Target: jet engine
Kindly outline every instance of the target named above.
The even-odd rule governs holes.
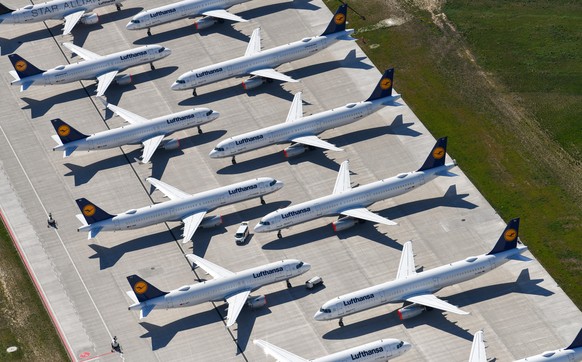
[[[179,148],[180,147],[179,140],[173,138],[172,139],[168,139],[168,140],[163,142],[159,147],[160,148],[166,150],[174,150]]]
[[[132,82],[132,78],[131,74],[124,74],[119,76],[115,78],[115,80],[118,85],[127,85],[131,83]]]
[[[266,297],[264,295],[260,295],[255,297],[254,296],[250,296],[247,300],[247,306],[251,308],[252,309],[257,309],[262,307],[266,305],[267,303]]]
[[[243,81],[242,85],[245,90],[250,90],[258,87],[265,83],[264,79],[260,77],[253,76],[248,79]]]
[[[293,144],[283,150],[284,156],[287,158],[291,158],[299,155],[304,153],[305,152],[309,149],[309,147],[301,144]]]
[[[99,18],[97,14],[95,13],[86,13],[88,14],[84,14],[81,18],[80,21],[82,24],[89,25],[97,24],[99,22]]]
[[[345,230],[350,228],[354,226],[358,223],[358,220],[350,217],[343,217],[333,222],[332,225],[334,232],[337,232]]]
[[[217,23],[217,20],[213,18],[209,17],[203,17],[203,18],[196,20],[194,23],[196,29],[199,30],[205,29],[210,27]]]
[[[212,216],[206,217],[204,218],[199,226],[201,228],[211,228],[216,227],[222,224],[222,219],[221,215],[215,215],[217,216]]]
[[[412,318],[417,316],[424,312],[427,309],[423,306],[418,304],[412,304],[407,306],[406,306],[397,310],[397,314],[398,314],[400,320],[404,320]]]

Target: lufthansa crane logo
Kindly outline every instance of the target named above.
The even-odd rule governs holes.
[[[432,156],[436,159],[438,160],[444,157],[445,153],[445,149],[442,147],[436,147],[432,153]]]
[[[23,60],[18,60],[15,64],[15,69],[18,71],[22,72],[26,70],[27,68],[27,62]]]
[[[345,15],[343,13],[339,13],[335,15],[334,20],[337,25],[340,25],[344,23],[345,21]]]
[[[146,283],[143,281],[139,281],[134,285],[133,289],[136,294],[143,294],[147,291],[148,287],[147,283]]]
[[[94,215],[96,211],[96,209],[94,205],[90,204],[86,205],[85,205],[82,210],[84,216],[90,217]]]
[[[391,80],[389,78],[385,78],[381,80],[380,85],[381,89],[385,90],[389,88],[390,88],[391,84]]]
[[[58,127],[58,134],[63,137],[65,137],[69,135],[70,133],[70,127],[67,125],[62,125]]]
[[[504,238],[506,242],[511,242],[515,240],[517,236],[517,231],[514,229],[508,229],[504,234]]]

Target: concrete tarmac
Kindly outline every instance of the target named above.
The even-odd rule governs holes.
[[[455,177],[443,177],[405,195],[374,204],[369,209],[400,224],[393,227],[366,223],[336,234],[330,226],[334,218],[323,218],[284,230],[282,240],[273,233],[252,235],[246,245],[236,246],[232,236],[241,221],[250,220],[253,227],[261,217],[275,209],[331,193],[340,163],[349,158],[353,187],[419,168],[439,135],[431,135],[403,101],[403,107],[388,108],[350,125],[324,132],[321,137],[345,149],[345,153],[313,151],[287,161],[281,144],[238,156],[236,166],[229,159],[211,160],[207,154],[221,139],[284,121],[294,94],[302,90],[306,115],[366,99],[381,76],[355,42],[341,42],[315,55],[277,68],[302,82],[298,83],[275,82],[245,93],[238,78],[200,87],[196,99],[188,92],[170,91],[171,82],[188,70],[243,55],[252,30],[260,25],[264,50],[322,32],[332,15],[319,0],[286,2],[258,0],[233,7],[230,11],[252,21],[248,23],[225,23],[197,32],[188,19],[153,28],[151,38],[143,31],[126,31],[125,24],[144,7],[152,8],[168,1],[129,1],[118,13],[113,6],[99,9],[100,25],[78,25],[71,36],[61,36],[62,26],[58,21],[16,26],[0,24],[0,68],[2,111],[0,115],[0,209],[18,243],[73,360],[117,360],[120,355],[110,352],[110,339],[116,334],[127,360],[272,361],[251,340],[264,339],[305,358],[310,359],[383,338],[401,338],[414,347],[397,361],[467,361],[473,333],[484,328],[488,357],[504,362],[568,345],[582,325],[582,315],[536,260],[528,263],[513,261],[479,278],[441,290],[436,295],[472,313],[464,316],[432,311],[402,323],[394,312],[402,305],[390,304],[345,318],[346,327],[340,328],[336,321],[318,322],[311,318],[322,303],[339,295],[395,278],[403,242],[413,240],[417,266],[428,269],[489,251],[506,224],[462,172],[463,164],[453,170]],[[221,113],[220,118],[204,126],[200,136],[195,128],[176,133],[182,148],[172,151],[158,150],[149,165],[138,164],[139,145],[95,152],[76,152],[66,160],[53,147],[51,119],[59,117],[85,134],[125,125],[122,118],[112,116],[95,97],[95,81],[86,81],[57,86],[33,87],[22,93],[10,85],[12,68],[6,54],[16,52],[43,70],[80,60],[59,44],[68,40],[102,55],[153,42],[173,49],[170,56],[155,63],[156,71],[145,65],[128,70],[135,82],[125,86],[112,84],[106,93],[107,101],[149,119],[191,107],[208,107]],[[266,196],[267,206],[254,199],[211,212],[223,216],[223,226],[196,231],[193,244],[180,244],[180,224],[174,222],[126,232],[103,232],[92,241],[78,231],[76,198],[85,197],[112,214],[167,200],[144,180],[150,175],[191,194],[255,177],[270,176],[286,182],[282,191]],[[313,265],[309,273],[293,280],[291,290],[282,282],[252,293],[267,295],[268,307],[242,311],[237,324],[228,330],[222,320],[226,315],[224,303],[207,303],[183,309],[155,310],[143,321],[137,312],[129,311],[127,275],[138,274],[163,291],[211,278],[198,270],[193,271],[183,254],[193,252],[234,272],[284,258],[299,258]],[[314,275],[322,275],[325,285],[310,292],[302,283]],[[46,221],[50,211],[57,222],[57,228],[47,228]],[[9,7],[18,7],[19,1],[2,2]],[[523,219],[521,228],[536,221]],[[398,90],[398,63],[394,83]]]

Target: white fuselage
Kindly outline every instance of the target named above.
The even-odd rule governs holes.
[[[62,84],[82,80],[89,80],[94,79],[99,76],[114,71],[121,71],[131,67],[147,63],[150,63],[170,55],[171,50],[158,45],[147,45],[140,47],[111,54],[95,59],[89,60],[67,65],[61,65],[38,74],[12,81],[11,85],[20,85],[28,83],[35,85],[45,85]]]
[[[180,76],[176,82],[170,87],[174,90],[184,90],[219,81],[225,79],[237,76],[246,75],[253,71],[268,68],[274,68],[284,63],[303,58],[311,55],[326,48],[339,40],[338,38],[345,37],[354,31],[350,29],[345,31],[323,36],[309,37],[296,42],[283,45],[248,56],[244,56],[187,72]]]
[[[133,124],[101,132],[91,135],[87,138],[54,147],[53,150],[63,150],[70,147],[74,147],[78,150],[84,150],[89,151],[103,149],[107,149],[129,144],[137,144],[160,135],[168,135],[180,130],[202,125],[211,121],[217,118],[219,114],[207,108],[195,108],[152,119],[146,122]]]
[[[410,343],[395,339],[383,339],[339,352],[323,357],[312,360],[312,362],[342,362],[365,361],[388,361],[401,355],[408,351],[411,347]]]
[[[248,0],[186,0],[143,11],[134,16],[130,22],[125,26],[129,30],[136,30],[148,28],[185,18],[195,17],[206,11],[218,9],[226,9],[234,5],[250,1]]]
[[[134,310],[139,310],[146,306],[154,306],[158,309],[164,309],[186,307],[208,302],[224,301],[228,297],[249,290],[253,291],[263,286],[292,278],[302,274],[306,272],[310,269],[310,265],[294,259],[288,259],[241,271],[231,276],[211,280],[200,283],[182,287],[174,290],[165,295],[139,303],[134,304],[128,308]]]
[[[434,269],[409,276],[407,278],[399,279],[363,289],[337,297],[323,304],[320,310],[315,314],[314,319],[321,321],[340,318],[381,305],[394,302],[403,302],[409,297],[416,295],[435,292],[445,287],[475,278],[507,262],[511,256],[523,253],[528,248],[520,245],[520,247],[492,255],[481,255],[438,267]]]
[[[578,362],[582,361],[582,347],[576,347],[578,348],[567,349],[563,348],[558,350],[545,352],[541,354],[521,359],[514,362]]]
[[[198,212],[214,210],[216,208],[269,194],[278,190],[283,187],[283,183],[272,178],[258,178],[195,194],[188,198],[172,200],[136,209],[129,210],[110,219],[104,220],[88,225],[80,227],[77,231],[88,231],[95,228],[100,228],[104,231],[116,231],[140,228],[163,222],[180,220],[187,216]]]
[[[263,217],[254,229],[257,232],[266,232],[278,230],[321,217],[340,214],[344,210],[366,207],[376,202],[403,194],[419,187],[437,177],[439,173],[443,173],[456,165],[452,163],[440,167],[427,170],[402,173],[393,177],[348,190],[339,194],[333,194],[277,210]]]
[[[60,20],[69,15],[83,10],[86,12],[92,11],[96,8],[109,5],[118,4],[125,0],[56,0],[34,5],[28,5],[22,8],[18,9],[11,13],[0,15],[0,23],[9,23],[13,24],[20,23],[28,23],[39,22],[47,20]]]
[[[298,119],[294,121],[275,125],[229,138],[220,142],[210,154],[211,158],[219,158],[231,156],[268,146],[274,144],[289,142],[294,138],[306,135],[318,135],[324,131],[345,125],[356,121],[377,111],[385,106],[385,102],[397,98],[392,96],[370,101],[364,101],[356,103],[351,103],[344,106]]]

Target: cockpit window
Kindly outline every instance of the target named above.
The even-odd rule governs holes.
[[[262,225],[266,225],[266,226],[270,225],[270,222],[266,221],[260,221],[259,224]]]
[[[176,83],[180,84],[184,84],[187,83],[183,80],[178,79],[177,81],[176,79]]]
[[[217,151],[221,152],[224,151],[224,148],[220,147],[215,147],[214,150]]]
[[[324,307],[320,308],[320,312],[325,313],[331,313],[331,310],[326,308],[322,308]]]
[[[165,47],[161,47],[158,51],[160,53],[162,53],[166,48]]]
[[[132,23],[139,24],[140,22],[140,20],[132,19],[130,22]]]
[[[296,269],[300,269],[304,264],[304,262],[300,261],[302,262],[300,262],[296,265]]]
[[[269,185],[270,186],[274,186],[275,185],[277,181],[275,180],[274,180],[270,182]]]
[[[397,348],[397,349],[401,348],[404,344],[404,341],[400,341],[400,343],[398,343]]]
[[[210,116],[213,112],[214,111],[210,110],[206,113],[206,116]]]

